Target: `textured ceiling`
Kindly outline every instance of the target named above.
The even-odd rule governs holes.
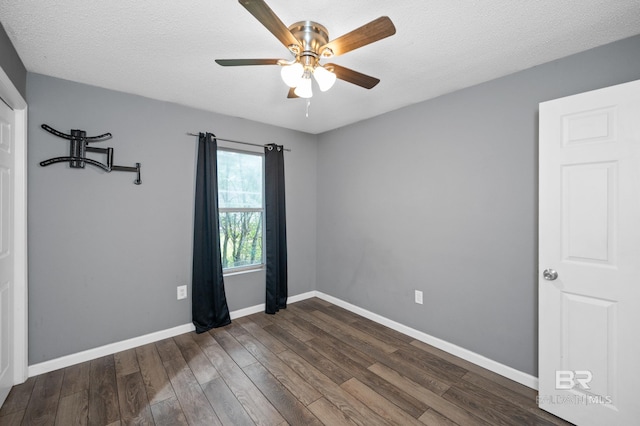
[[[50,2],[39,0],[0,0],[0,20],[29,71],[180,104],[311,133],[320,133],[504,75],[640,33],[640,0],[409,0],[396,2],[377,0],[267,0],[268,4],[286,25],[303,20],[313,20],[325,26],[332,40],[380,16],[390,16],[398,32],[393,36],[330,60],[335,63],[381,79],[381,83],[370,91],[339,80],[330,91],[322,93],[316,89],[305,118],[306,99],[286,99],[287,88],[280,79],[278,66],[222,67],[213,61],[219,58],[290,58],[287,49],[235,0],[185,0],[169,1],[147,0],[59,0]]]

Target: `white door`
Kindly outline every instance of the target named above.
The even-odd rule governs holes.
[[[14,113],[0,98],[0,404],[5,400],[14,382],[13,374],[14,370],[13,361],[14,350],[13,346],[14,316],[13,309],[14,269],[13,238],[14,184],[13,180],[14,170]]]
[[[640,418],[640,402],[637,389],[640,382],[640,80],[540,104],[539,179],[539,404],[541,408],[579,425],[637,425]]]

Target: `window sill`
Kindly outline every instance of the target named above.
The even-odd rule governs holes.
[[[238,275],[263,271],[265,270],[265,266],[266,265],[262,264],[260,265],[256,265],[249,267],[239,268],[235,268],[227,270],[223,270],[223,277],[233,276]]]

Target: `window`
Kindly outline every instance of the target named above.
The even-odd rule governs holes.
[[[247,269],[259,267],[263,264],[263,217],[264,213],[263,200],[263,159],[263,155],[219,149],[217,153],[219,205],[220,239],[223,269],[228,271],[232,269]]]

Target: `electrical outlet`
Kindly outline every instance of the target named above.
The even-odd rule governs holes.
[[[177,300],[187,299],[187,285],[177,286]]]
[[[418,290],[415,290],[415,303],[419,304],[423,304],[423,292]]]

